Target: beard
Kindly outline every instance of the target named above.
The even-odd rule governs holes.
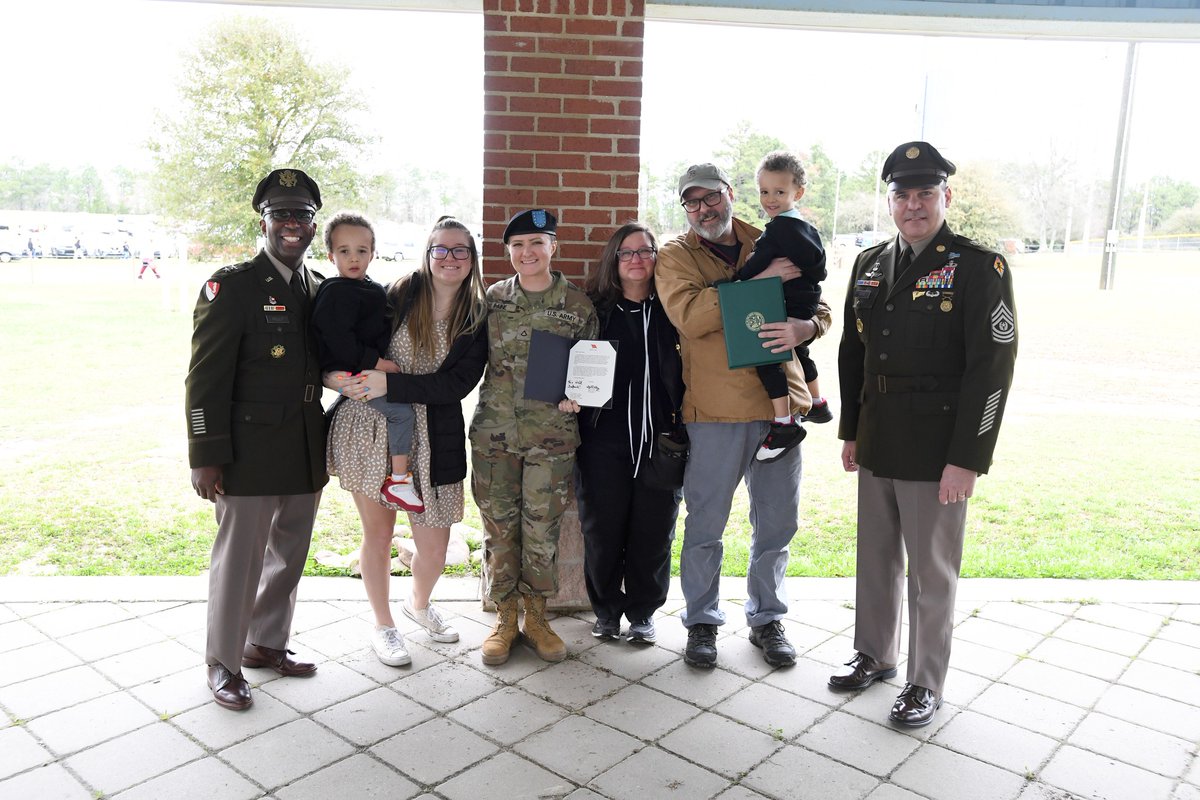
[[[689,226],[701,237],[712,242],[717,242],[725,236],[730,231],[733,212],[731,203],[727,202],[716,208],[708,208],[693,222],[689,221]]]

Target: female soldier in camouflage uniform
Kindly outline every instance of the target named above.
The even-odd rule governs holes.
[[[471,430],[473,492],[485,529],[485,564],[490,583],[489,595],[497,605],[497,623],[481,649],[484,664],[504,664],[517,634],[517,593],[524,597],[525,617],[521,631],[544,661],[561,661],[566,655],[565,645],[549,626],[544,616],[546,597],[557,592],[557,548],[560,520],[565,508],[579,439],[575,414],[561,412],[554,403],[524,398],[531,331],[539,330],[574,339],[595,337],[598,327],[595,311],[585,294],[549,266],[556,249],[556,217],[543,209],[520,212],[510,220],[503,237],[516,276],[492,285],[487,292],[489,357]]]

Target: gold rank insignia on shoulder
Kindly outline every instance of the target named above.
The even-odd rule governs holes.
[[[281,358],[285,355],[286,351],[285,347],[282,345],[276,345],[271,348],[270,353],[271,357],[276,359]]]
[[[298,180],[296,174],[290,170],[282,170],[279,175],[279,181],[280,185],[289,188],[296,187]]]
[[[920,150],[917,146],[913,146],[908,148],[905,152],[905,156],[909,159],[916,159],[920,154]]]

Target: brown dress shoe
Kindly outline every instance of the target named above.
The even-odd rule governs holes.
[[[897,698],[888,718],[899,724],[909,727],[921,727],[930,723],[941,704],[942,700],[941,696],[929,689],[907,682],[904,689]]]
[[[213,693],[215,702],[222,707],[239,711],[247,709],[252,705],[253,701],[248,684],[241,673],[233,674],[220,663],[208,666],[208,684]]]
[[[857,652],[853,658],[844,665],[850,670],[840,670],[829,678],[828,685],[834,689],[845,690],[853,690],[864,689],[876,681],[894,677],[898,673],[895,666],[883,665],[861,652]]]
[[[286,677],[304,676],[314,673],[317,668],[315,664],[297,661],[291,658],[293,651],[287,650],[278,650],[247,643],[244,649],[242,665],[246,667],[272,669],[280,675]]]

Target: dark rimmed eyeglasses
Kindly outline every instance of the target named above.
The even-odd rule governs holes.
[[[697,211],[701,208],[701,204],[708,207],[713,207],[718,205],[721,201],[724,191],[723,189],[711,192],[700,197],[681,201],[681,205],[687,212],[692,213]]]
[[[312,222],[315,218],[315,211],[306,209],[268,209],[263,212],[264,219],[269,217],[272,221],[282,222],[292,219],[301,224],[307,224]]]
[[[635,255],[641,260],[649,260],[655,257],[656,251],[654,248],[645,247],[631,250],[617,250],[616,254],[619,261],[624,262],[631,261]]]
[[[426,251],[431,258],[436,259],[443,260],[449,257],[455,260],[466,260],[470,258],[471,253],[470,248],[463,246],[448,247],[442,246],[432,246]]]

